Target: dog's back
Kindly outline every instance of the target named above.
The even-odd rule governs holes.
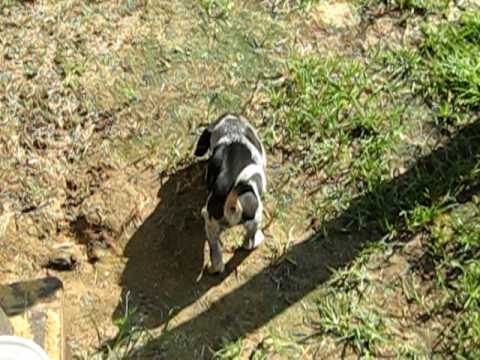
[[[264,148],[254,128],[243,117],[231,114],[225,114],[207,127],[202,134],[198,142],[195,155],[202,156],[209,150],[213,151],[218,145],[236,142],[241,143],[246,145],[252,153],[252,157],[255,163],[265,168],[266,166],[266,156]]]

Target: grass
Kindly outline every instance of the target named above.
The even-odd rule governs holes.
[[[444,218],[437,222],[431,229],[431,243],[429,249],[430,254],[435,260],[435,271],[437,275],[436,281],[439,287],[447,290],[448,296],[444,301],[444,305],[441,309],[446,312],[445,316],[451,321],[441,335],[440,344],[440,351],[462,358],[475,358],[479,356],[478,345],[480,340],[479,333],[479,319],[480,277],[478,257],[480,249],[479,237],[480,233],[479,212],[478,201],[477,204],[460,205]]]
[[[309,209],[323,221],[333,218],[347,208],[354,198],[372,191],[392,177],[392,166],[401,166],[405,158],[412,155],[408,127],[411,131],[421,126],[417,119],[409,116],[419,110],[426,112],[422,105],[411,101],[405,93],[405,83],[392,81],[392,74],[380,66],[384,55],[378,51],[367,61],[340,57],[324,58],[313,56],[290,58],[285,67],[285,82],[271,87],[267,121],[269,125],[264,132],[267,144],[272,151],[280,151],[284,159],[288,160],[293,174],[311,177],[316,187],[310,189],[314,194],[309,200]],[[364,215],[358,213],[360,223]],[[424,133],[427,141],[429,136],[424,129]]]
[[[405,114],[418,97],[433,110],[424,107],[425,116],[442,130],[456,133],[460,126],[477,121],[479,80],[478,75],[478,12],[467,13],[457,21],[444,21],[426,28],[420,48],[388,51],[367,61],[305,57],[289,60],[287,80],[271,91],[272,119],[269,132],[272,147],[286,142],[289,147],[280,149],[297,162],[299,172],[325,173],[326,178],[338,174],[343,162],[349,172],[335,182],[344,184],[331,198],[341,199],[348,192],[346,204],[354,197],[366,193],[372,193],[372,206],[359,209],[348,231],[374,224],[387,233],[387,238],[395,244],[406,261],[412,261],[418,255],[408,254],[404,239],[420,239],[423,261],[432,262],[421,270],[405,269],[414,283],[406,286],[403,280],[384,276],[372,278],[372,272],[385,270],[389,257],[381,254],[391,245],[373,245],[374,252],[360,258],[347,269],[333,276],[316,307],[318,312],[311,324],[313,332],[307,340],[331,338],[335,341],[336,355],[354,353],[363,358],[394,357],[433,357],[478,358],[480,283],[478,253],[480,234],[477,196],[465,204],[457,200],[464,187],[476,189],[479,180],[478,155],[475,150],[464,158],[444,158],[431,173],[424,173],[402,193],[394,194],[381,191],[381,183],[389,179],[389,154],[393,153],[393,161],[405,156],[401,151],[401,140],[407,139],[405,128],[414,124]],[[393,58],[396,66],[380,76],[372,71],[378,63],[390,64]],[[478,139],[464,137],[457,144],[468,151]],[[418,9],[419,2],[390,3],[402,9]],[[403,316],[406,326],[393,313],[408,307],[411,314]],[[375,270],[369,269],[372,259],[379,256],[385,262]],[[427,338],[428,347],[410,334]],[[326,214],[328,205],[316,211]],[[437,331],[435,321],[441,324],[443,330]],[[394,304],[387,304],[389,298],[395,298]],[[428,333],[420,335],[422,327]],[[430,280],[424,279],[427,271]],[[399,93],[408,94],[400,98]]]
[[[114,320],[114,325],[117,329],[116,337],[105,342],[97,328],[98,341],[103,342],[104,343],[95,354],[86,354],[84,358],[94,360],[98,359],[109,360],[126,360],[131,359],[140,345],[148,340],[151,336],[147,329],[137,324],[136,318],[137,314],[137,309],[129,307],[128,296],[127,294],[124,313]]]
[[[226,342],[224,347],[216,352],[215,351],[214,358],[215,359],[232,359],[239,358],[237,357],[241,354],[242,348],[242,342],[243,341],[239,340],[236,342]]]
[[[370,194],[371,204],[354,210],[351,223],[341,231],[357,231],[362,228],[376,228],[385,234],[385,242],[369,245],[353,264],[333,275],[328,285],[324,286],[316,306],[316,315],[307,315],[313,332],[296,341],[308,350],[333,339],[329,354],[335,358],[350,354],[366,358],[392,357],[401,358],[447,357],[471,359],[478,358],[480,285],[478,252],[480,233],[477,195],[461,201],[465,189],[477,189],[479,179],[478,137],[459,137],[451,153],[462,156],[440,157],[429,172],[418,165],[419,176],[397,193],[382,189],[383,185],[395,176],[391,166],[409,166],[401,161],[419,152],[426,154],[449,139],[441,134],[456,134],[462,126],[478,121],[478,29],[479,12],[466,12],[456,21],[442,21],[434,25],[426,25],[419,48],[407,48],[370,53],[368,59],[293,55],[285,62],[283,81],[270,87],[265,134],[270,151],[280,151],[289,162],[293,173],[320,177],[323,194],[310,199],[309,212],[321,217],[320,224],[340,214],[360,196]],[[432,141],[422,143],[412,154],[404,142],[414,144],[419,138],[407,128],[424,129],[425,123],[441,131],[427,133]],[[415,11],[430,9],[439,4],[423,2],[387,2],[390,8]],[[394,268],[394,276],[385,275],[390,267]],[[421,112],[421,123],[413,116]],[[280,350],[270,350],[274,353],[287,355]],[[392,255],[398,263],[391,264]]]
[[[387,11],[398,11],[406,13],[417,13],[422,14],[435,13],[444,10],[449,6],[450,0],[361,0],[360,2],[361,6],[365,9],[383,9]]]
[[[480,22],[476,13],[465,13],[456,23],[443,23],[434,27],[430,26],[425,31],[425,40],[420,50],[426,70],[430,74],[424,87],[427,91],[425,95],[437,109],[439,118],[444,120],[457,119],[465,113],[470,113],[477,110],[480,103],[480,65],[479,61],[480,47],[479,43],[480,35]]]
[[[89,2],[84,4],[44,2],[36,7],[13,1],[3,1],[1,21],[6,42],[0,44],[4,71],[0,76],[0,123],[0,159],[1,197],[17,216],[15,239],[30,240],[33,248],[15,248],[10,258],[22,252],[31,271],[17,276],[35,276],[35,258],[49,253],[62,238],[70,239],[69,225],[84,214],[93,222],[124,225],[113,213],[137,214],[137,209],[127,201],[115,204],[116,194],[140,187],[134,180],[145,173],[155,185],[158,173],[168,177],[192,162],[191,151],[200,126],[224,111],[242,112],[253,120],[266,143],[271,159],[271,190],[265,200],[272,217],[271,238],[259,258],[278,266],[297,242],[294,227],[314,231],[319,242],[338,232],[345,234],[369,233],[374,242],[368,244],[353,262],[334,271],[329,281],[305,299],[303,334],[296,334],[299,318],[276,330],[276,318],[262,333],[226,341],[212,356],[219,359],[249,358],[298,358],[323,354],[336,358],[349,354],[365,358],[478,358],[480,345],[480,283],[479,164],[475,134],[462,133],[460,128],[477,124],[480,99],[480,14],[474,10],[462,11],[458,20],[449,18],[448,1],[410,0],[370,0],[352,1],[363,23],[332,29],[318,22],[317,1],[287,1],[239,2],[227,0]],[[382,43],[366,50],[358,44],[362,24],[401,14],[395,29],[417,22],[423,25],[418,45]],[[116,336],[96,357],[114,359],[132,356],[146,334],[128,311],[113,326]],[[98,303],[112,294],[111,281],[93,285],[88,272],[80,274]],[[61,12],[66,21],[52,32],[45,19],[57,18]],[[77,314],[93,310],[75,300],[70,309]],[[351,40],[353,51],[339,51],[335,43]],[[327,228],[324,224],[340,216],[346,222]],[[320,51],[313,38],[320,38],[331,51]],[[152,185],[148,200],[156,202],[157,187]],[[91,324],[79,326],[78,334],[91,332]],[[108,327],[112,319],[107,314],[99,327]],[[109,201],[98,201],[97,194],[107,192]],[[23,27],[14,27],[8,16],[14,16]],[[108,188],[114,179],[128,179]],[[84,340],[83,347],[92,348],[92,341]],[[146,218],[149,207],[140,216]]]
[[[272,149],[280,150],[286,158],[296,163],[293,172],[319,176],[328,179],[337,178],[336,181],[353,182],[357,188],[352,190],[351,196],[371,188],[376,183],[381,181],[388,170],[389,151],[398,139],[396,132],[400,127],[399,115],[402,104],[394,105],[388,101],[395,89],[395,85],[387,84],[381,77],[375,78],[371,76],[373,69],[361,61],[341,58],[330,58],[324,59],[313,56],[302,58],[294,58],[288,61],[286,67],[287,80],[279,86],[272,87],[270,95],[269,126],[266,132],[267,145]],[[338,179],[338,174],[342,174],[349,169],[351,177]]]
[[[218,19],[226,18],[233,7],[233,2],[229,0],[203,0],[199,3],[209,17],[213,18]]]

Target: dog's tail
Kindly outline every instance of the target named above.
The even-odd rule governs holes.
[[[211,132],[210,132],[208,128],[206,128],[201,135],[197,143],[197,144],[195,152],[195,156],[201,157],[202,156],[206,154],[209,149],[210,145]]]

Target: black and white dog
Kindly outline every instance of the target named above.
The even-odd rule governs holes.
[[[211,273],[220,273],[224,271],[224,265],[220,241],[220,235],[223,230],[236,225],[245,225],[246,235],[243,247],[247,249],[253,249],[262,243],[264,236],[260,228],[262,217],[263,206],[261,198],[266,189],[266,156],[264,148],[255,130],[244,117],[228,113],[223,115],[205,129],[199,138],[195,152],[195,156],[204,156],[210,149],[210,156],[207,168],[207,183],[208,195],[206,203],[201,212],[205,222],[205,229],[210,249]]]

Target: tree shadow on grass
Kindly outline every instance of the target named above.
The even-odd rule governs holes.
[[[328,279],[331,268],[335,269],[352,261],[365,244],[380,241],[385,234],[380,222],[384,220],[402,227],[403,218],[399,212],[411,210],[417,205],[427,205],[435,202],[446,195],[462,195],[464,202],[473,196],[474,191],[451,194],[464,183],[468,188],[472,183],[471,173],[478,161],[477,157],[480,150],[480,122],[476,121],[459,132],[444,146],[415,162],[405,173],[390,181],[379,184],[373,191],[354,200],[351,205],[342,215],[325,225],[328,235],[316,234],[311,239],[291,248],[287,254],[292,263],[286,261],[276,268],[270,267],[253,276],[243,285],[222,297],[202,313],[195,317],[166,332],[161,336],[152,340],[134,356],[144,358],[202,359],[211,357],[211,353],[201,350],[207,348],[218,349],[225,338],[233,341],[259,328],[300,300]],[[211,284],[207,282],[198,286],[192,283],[181,291],[196,292],[197,288],[204,289]],[[169,273],[173,278],[164,281],[175,282],[183,274],[177,273]],[[177,302],[172,296],[171,305],[182,306],[185,302]],[[478,178],[473,185],[472,189],[478,188]],[[362,219],[361,225],[357,219]],[[155,357],[159,353],[163,355]]]

